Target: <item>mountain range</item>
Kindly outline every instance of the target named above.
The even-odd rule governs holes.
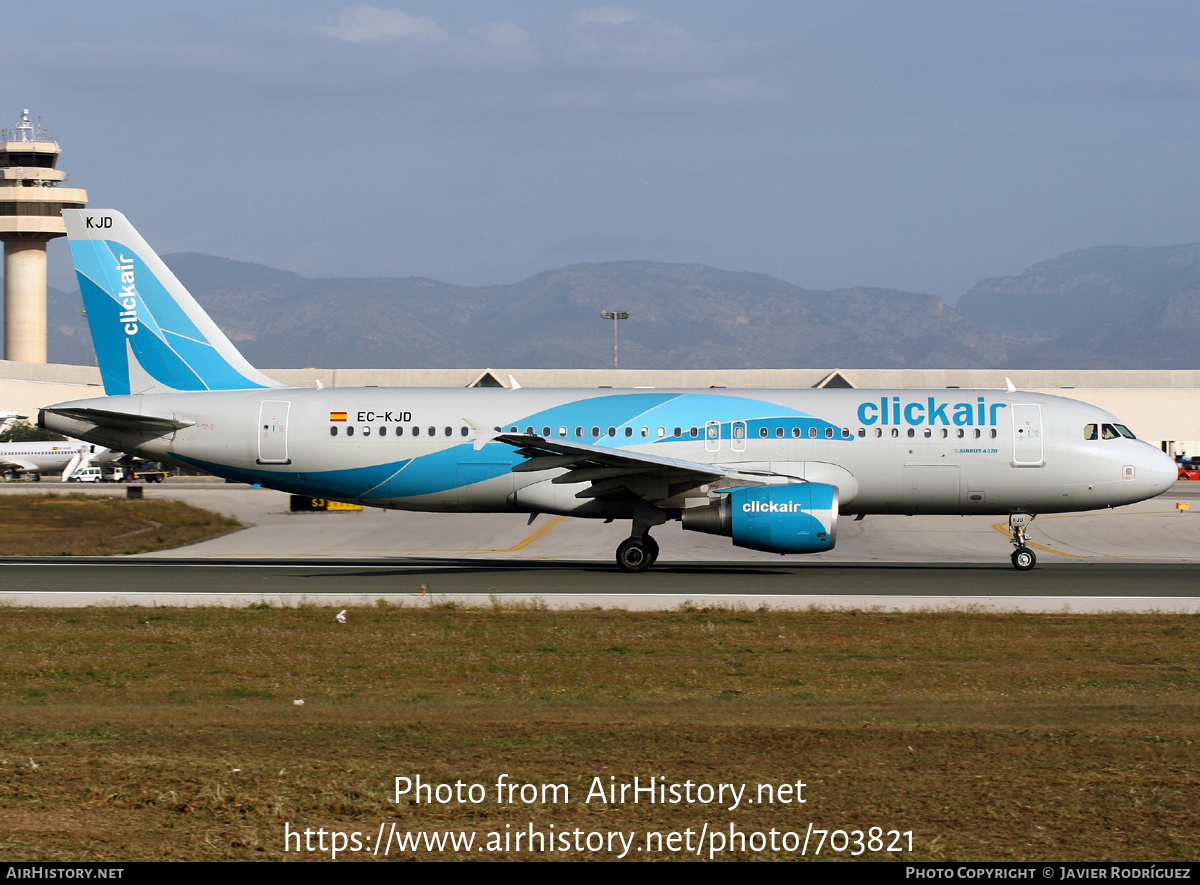
[[[1200,243],[1155,248],[1105,247],[1075,252],[1036,264],[1015,276],[982,280],[952,307],[936,296],[889,289],[855,288],[826,291],[805,289],[763,274],[727,271],[701,265],[630,261],[571,265],[507,285],[465,287],[423,278],[307,278],[271,267],[196,253],[176,253],[163,259],[253,364],[266,368],[609,367],[612,363],[612,323],[599,316],[602,309],[630,311],[619,327],[620,364],[630,368],[797,368],[823,366],[854,368],[1200,368]],[[49,292],[49,357],[52,362],[95,364],[77,292]]]

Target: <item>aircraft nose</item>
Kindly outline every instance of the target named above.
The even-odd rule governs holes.
[[[1160,450],[1152,448],[1145,466],[1146,473],[1150,478],[1150,487],[1152,495],[1158,495],[1170,488],[1176,481],[1178,477],[1178,468],[1173,459],[1164,452]]]

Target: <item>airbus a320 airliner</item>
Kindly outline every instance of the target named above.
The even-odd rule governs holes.
[[[1176,480],[1173,460],[1132,433],[1111,414],[1079,401],[1015,390],[792,390],[295,388],[271,380],[250,365],[121,214],[110,210],[63,210],[68,235],[107,397],[58,404],[41,410],[40,425],[96,444],[282,491],[379,507],[419,511],[548,513],[607,520],[631,520],[631,534],[615,551],[619,568],[635,573],[653,565],[660,551],[649,530],[669,520],[681,520],[683,529],[728,536],[736,546],[782,554],[819,553],[834,548],[839,518],[872,514],[1007,514],[1016,569],[1032,569],[1036,556],[1026,542],[1026,525],[1039,513],[1091,510],[1129,504],[1160,494]]]

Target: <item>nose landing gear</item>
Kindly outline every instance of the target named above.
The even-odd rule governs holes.
[[[1011,533],[1011,541],[1015,548],[1011,556],[1012,565],[1018,570],[1025,571],[1032,569],[1036,563],[1036,556],[1034,552],[1026,543],[1026,529],[1029,523],[1034,519],[1035,515],[1020,513],[1010,514],[1009,529]]]

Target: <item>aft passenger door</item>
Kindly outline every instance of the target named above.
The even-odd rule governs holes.
[[[288,464],[287,430],[290,402],[286,401],[263,401],[260,406],[258,430],[258,464]]]

